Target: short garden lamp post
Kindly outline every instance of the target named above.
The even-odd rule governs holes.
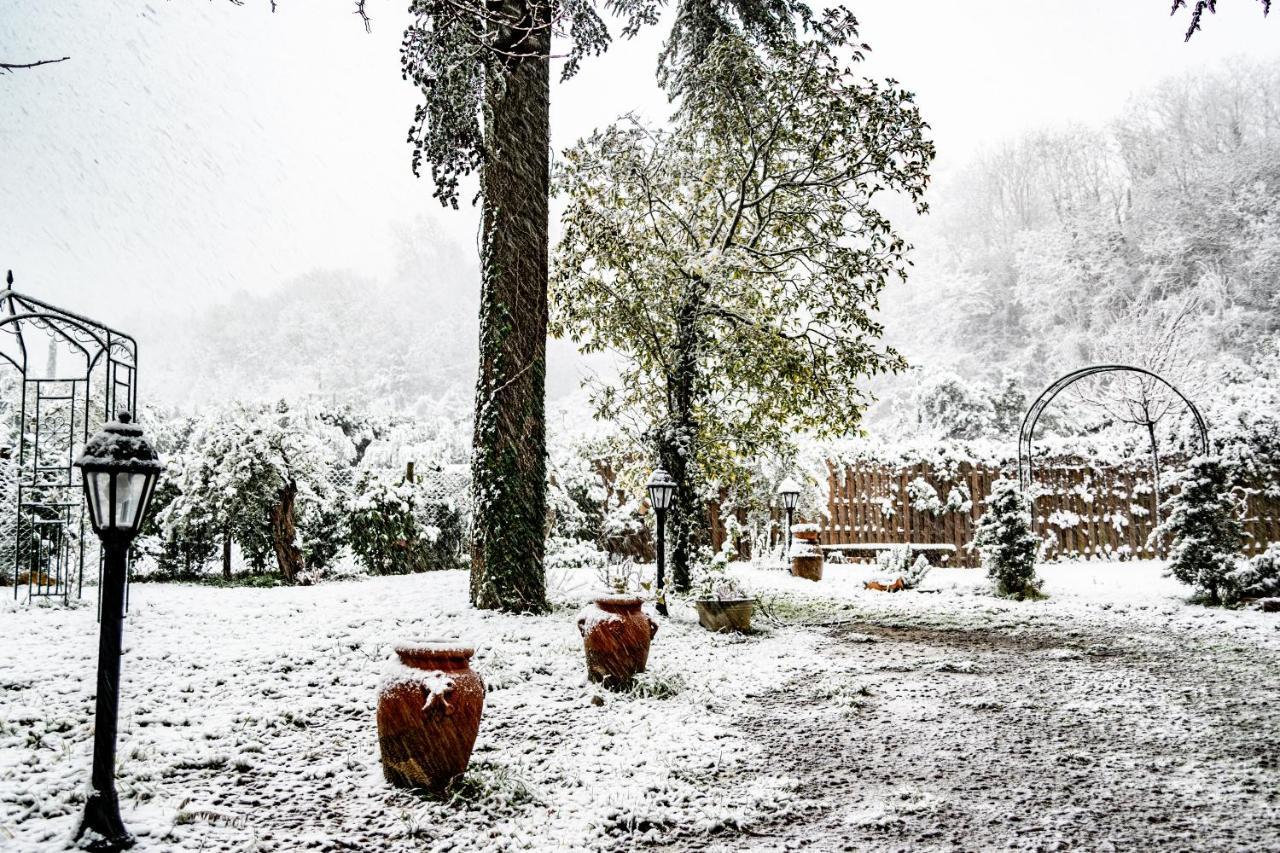
[[[100,635],[97,677],[92,786],[76,838],[85,850],[116,851],[131,847],[135,841],[125,828],[120,816],[114,776],[125,577],[128,547],[143,523],[162,465],[156,453],[126,411],[87,440],[83,454],[75,463],[81,470],[93,530],[102,541],[104,557],[100,593]]]
[[[676,484],[669,473],[662,468],[654,469],[647,485],[648,496],[656,514],[656,579],[657,601],[656,606],[659,613],[664,616],[668,615],[665,597],[665,540],[664,531],[666,511],[670,508],[676,489]]]
[[[785,544],[787,552],[789,552],[791,543],[791,531],[794,513],[798,505],[801,489],[800,485],[790,478],[788,478],[780,484],[779,493],[782,499],[787,519]]]

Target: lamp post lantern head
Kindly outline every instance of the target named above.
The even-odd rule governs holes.
[[[794,511],[797,507],[801,491],[801,486],[793,479],[787,478],[780,484],[779,493],[782,499],[785,509]]]
[[[647,489],[650,501],[655,510],[664,511],[669,509],[673,500],[677,485],[668,472],[662,468],[658,468],[653,471],[647,485]]]
[[[115,537],[127,540],[135,535],[144,521],[155,486],[163,467],[158,455],[128,412],[121,412],[116,420],[106,424],[87,441],[83,453],[75,464],[81,469],[93,530],[100,538]]]

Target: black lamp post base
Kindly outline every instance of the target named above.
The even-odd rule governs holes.
[[[86,804],[84,817],[75,836],[79,848],[100,853],[112,853],[130,848],[134,845],[135,839],[126,829],[119,814],[118,803],[115,796],[96,791],[90,794]]]

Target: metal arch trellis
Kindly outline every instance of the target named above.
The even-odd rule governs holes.
[[[137,345],[133,338],[104,324],[14,291],[12,271],[0,296],[0,370],[11,366],[18,374],[4,426],[8,433],[0,450],[0,492],[12,511],[3,513],[6,524],[0,524],[0,559],[13,570],[14,597],[25,583],[29,596],[69,596],[74,582],[78,595],[82,590],[88,540],[82,487],[72,467],[76,452],[92,432],[122,409],[136,409]],[[43,376],[33,362],[35,337],[47,342],[49,353]]]
[[[1201,453],[1207,455],[1209,448],[1208,434],[1206,424],[1199,410],[1180,390],[1167,380],[1152,371],[1138,367],[1112,364],[1085,367],[1064,375],[1045,389],[1030,407],[1022,421],[1019,434],[1018,470],[1020,487],[1024,493],[1028,491],[1034,480],[1034,431],[1043,412],[1063,390],[1078,381],[1099,374],[1113,372],[1127,372],[1141,374],[1157,380],[1171,390],[1186,406],[1194,418],[1200,439]]]

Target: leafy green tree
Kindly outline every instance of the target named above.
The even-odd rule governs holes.
[[[476,394],[473,469],[474,506],[480,521],[473,527],[471,597],[475,606],[520,611],[545,609],[544,528],[546,507],[545,354],[547,323],[550,126],[550,65],[553,37],[568,38],[562,79],[576,74],[584,57],[604,51],[612,38],[594,3],[580,0],[413,0],[402,50],[403,75],[421,88],[423,99],[409,133],[415,171],[428,162],[440,202],[457,207],[460,180],[478,170],[482,210],[480,368]],[[794,0],[682,0],[674,30],[663,54],[664,69],[681,69],[717,33],[744,33],[755,38],[782,38],[791,31],[793,15],[808,11]],[[658,0],[613,0],[607,8],[623,19],[627,37],[658,18]]]
[[[920,211],[934,150],[911,94],[894,84],[855,78],[849,67],[864,57],[853,16],[839,9],[811,25],[812,38],[772,43],[758,53],[744,37],[726,34],[682,72],[679,105],[670,130],[651,128],[630,117],[599,131],[567,152],[559,184],[568,197],[552,282],[553,334],[572,337],[584,352],[612,350],[626,357],[619,380],[595,395],[600,418],[637,414],[648,424],[651,449],[679,484],[671,524],[673,582],[681,591],[689,587],[691,557],[704,523],[701,497],[709,480],[754,452],[784,442],[796,428],[836,434],[853,429],[870,398],[859,384],[867,376],[904,367],[901,357],[879,343],[881,329],[870,314],[889,279],[906,276],[908,247],[876,204],[881,194],[898,193]]]

